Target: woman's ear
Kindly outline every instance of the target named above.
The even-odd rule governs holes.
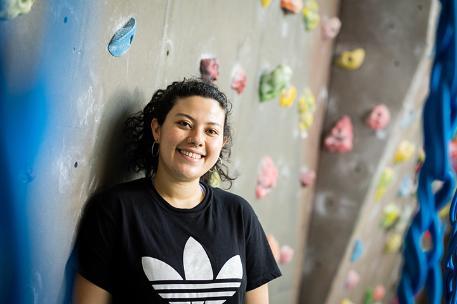
[[[160,142],[160,126],[157,119],[156,118],[152,119],[152,120],[150,125],[154,140],[157,142]]]

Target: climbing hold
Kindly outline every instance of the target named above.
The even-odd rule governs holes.
[[[290,107],[293,103],[295,100],[297,96],[297,90],[295,86],[291,85],[288,89],[283,90],[283,91],[281,94],[279,101],[280,106],[283,107]]]
[[[300,183],[302,187],[306,187],[313,184],[315,180],[316,175],[314,171],[309,169],[305,167],[303,167],[300,171],[300,178],[299,176]]]
[[[208,184],[213,187],[220,187],[221,183],[221,178],[219,174],[215,169],[211,174],[208,181]]]
[[[451,164],[455,172],[457,172],[457,140],[455,137],[449,144],[449,152],[451,160]]]
[[[0,0],[0,20],[7,20],[12,19],[20,15],[26,14],[30,12],[32,7],[35,0]]]
[[[281,0],[280,5],[284,13],[289,14],[295,14],[299,12],[303,7],[303,0]]]
[[[306,0],[304,4],[302,12],[303,16],[304,23],[305,29],[306,31],[310,31],[317,27],[319,23],[320,19],[319,12],[318,13],[319,7],[318,3],[314,0]]]
[[[379,104],[379,105],[374,106],[367,118],[366,121],[367,126],[373,130],[380,130],[386,128],[390,121],[390,113],[387,107],[383,104]]]
[[[326,149],[330,152],[334,152],[343,153],[351,151],[353,146],[353,130],[352,123],[349,117],[345,115],[338,121],[332,129],[329,135],[325,138],[324,145]]]
[[[316,103],[315,98],[310,89],[306,88],[303,93],[298,102],[299,126],[300,133],[302,138],[307,138],[309,128],[311,127],[314,121],[314,115],[316,108]]]
[[[347,289],[351,289],[355,288],[358,284],[360,280],[360,276],[358,272],[354,270],[349,270],[345,282],[345,286]]]
[[[267,236],[267,240],[273,255],[274,259],[278,262],[279,262],[280,256],[280,247],[278,242],[272,234],[268,234]]]
[[[261,0],[260,3],[261,1],[261,6],[265,8],[269,6],[270,5],[272,0]]]
[[[385,287],[382,285],[378,285],[374,288],[373,293],[373,300],[376,301],[382,301],[384,299],[386,292]]]
[[[273,161],[270,156],[265,156],[261,161],[259,174],[257,178],[256,193],[256,198],[258,199],[262,198],[268,194],[276,185],[278,176],[278,171]]]
[[[421,250],[428,251],[432,248],[433,244],[433,242],[430,231],[428,230],[423,234],[422,239],[421,247],[423,249]]]
[[[364,61],[365,55],[365,50],[361,48],[358,48],[351,51],[345,51],[341,53],[338,57],[336,61],[337,66],[349,70],[355,70],[360,68]]]
[[[382,198],[390,185],[392,183],[394,175],[394,171],[390,167],[386,167],[383,171],[381,175],[375,190],[375,193],[374,198],[375,202],[379,202]]]
[[[363,304],[374,304],[373,292],[374,291],[370,288],[366,290],[364,297]]]
[[[415,151],[415,145],[412,143],[408,141],[404,140],[400,144],[397,149],[394,156],[394,163],[401,163],[409,160],[412,158]]]
[[[359,260],[363,253],[363,245],[361,241],[360,240],[356,240],[354,245],[351,257],[351,262],[355,262]]]
[[[391,254],[396,253],[398,252],[402,244],[402,236],[400,233],[396,232],[388,236],[385,243],[384,248],[385,253]]]
[[[405,198],[411,196],[414,192],[414,184],[412,178],[408,176],[404,176],[400,184],[398,192],[398,196],[401,197]]]
[[[405,231],[407,226],[410,224],[411,216],[415,210],[414,207],[408,204],[404,204],[406,205],[403,205],[401,214],[397,225],[396,226],[395,231],[400,232],[401,232]]]
[[[236,91],[237,94],[241,94],[244,90],[247,82],[247,77],[245,72],[243,68],[239,66],[236,66],[232,74],[232,79],[231,88]]]
[[[329,17],[324,17],[322,22],[321,29],[322,37],[325,39],[331,39],[335,38],[338,34],[340,30],[341,26],[341,22],[339,18],[337,17],[327,18]]]
[[[346,298],[345,298],[339,303],[342,304],[352,304],[354,303],[350,300]]]
[[[289,246],[287,245],[285,245],[281,247],[280,252],[279,263],[282,264],[286,264],[290,263],[293,258],[294,254],[294,250]]]
[[[259,92],[261,102],[273,99],[277,97],[281,94],[283,90],[289,86],[292,75],[292,69],[285,65],[279,65],[270,73],[263,73],[260,79]]]
[[[449,216],[450,208],[450,204],[447,204],[446,206],[442,208],[439,212],[439,217],[442,219],[447,219]]]
[[[388,229],[395,225],[398,221],[400,217],[400,208],[396,205],[392,203],[390,203],[384,207],[383,212],[382,226],[384,229]]]
[[[214,81],[218,79],[219,75],[219,64],[217,59],[215,58],[202,58],[200,62],[200,69],[201,77],[209,81]]]
[[[124,26],[115,33],[108,45],[108,50],[111,55],[115,57],[119,57],[126,53],[130,47],[134,38],[136,31],[136,21],[132,16]]]

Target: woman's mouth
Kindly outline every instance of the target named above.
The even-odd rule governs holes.
[[[180,153],[184,155],[193,159],[200,159],[205,156],[202,155],[197,153],[196,153],[180,149],[177,149],[179,153]]]

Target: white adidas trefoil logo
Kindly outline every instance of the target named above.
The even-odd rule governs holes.
[[[243,273],[240,256],[236,255],[229,259],[222,267],[215,279],[210,261],[204,249],[201,244],[190,236],[186,243],[183,254],[183,263],[185,275],[185,281],[174,268],[161,260],[146,256],[142,258],[142,267],[153,288],[158,292],[161,297],[167,300],[171,304],[222,304],[238,290],[240,286]]]

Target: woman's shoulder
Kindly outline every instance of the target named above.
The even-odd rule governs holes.
[[[101,188],[94,192],[94,194],[89,198],[88,203],[99,206],[99,208],[114,208],[121,204],[125,204],[126,201],[137,200],[138,196],[142,196],[147,193],[148,189],[147,179],[143,178],[127,181]]]
[[[112,185],[100,188],[94,195],[97,196],[103,196],[107,197],[120,196],[130,195],[138,193],[142,193],[148,190],[148,185],[147,181],[150,179],[144,178],[140,178],[136,179],[122,182]]]
[[[253,209],[251,205],[246,199],[239,195],[219,188],[211,188],[213,189],[214,197],[217,202],[218,203],[230,208],[239,208],[248,213],[254,213]]]

